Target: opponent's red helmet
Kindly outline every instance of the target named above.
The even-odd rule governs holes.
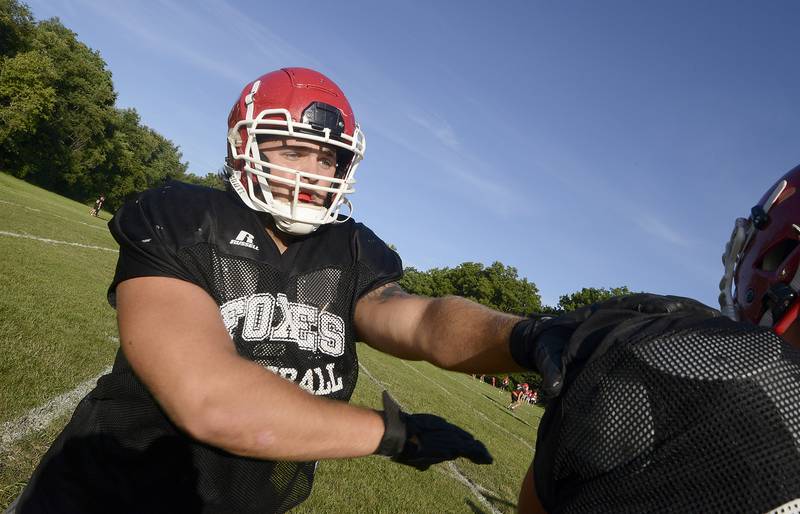
[[[347,204],[351,214],[352,207],[346,196],[353,192],[354,173],[364,154],[366,144],[364,136],[356,122],[348,100],[336,84],[320,73],[306,68],[285,68],[266,74],[246,85],[233,107],[228,118],[228,169],[230,183],[246,204],[253,209],[271,213],[279,230],[294,234],[306,234],[327,223],[336,222],[342,205]],[[337,154],[337,168],[334,178],[322,177],[311,173],[272,164],[260,153],[258,146],[259,138],[282,136],[322,143],[335,149]],[[326,192],[328,200],[324,206],[311,205],[298,201],[298,194],[311,192]],[[292,200],[288,202],[273,197],[270,187],[271,182],[290,186],[293,190]],[[270,173],[273,168],[292,175],[292,179],[276,176]],[[304,179],[325,180],[330,186],[312,184]]]
[[[782,334],[797,317],[800,305],[797,300],[800,289],[800,190],[800,165],[791,170],[766,192],[757,205],[751,209],[751,217],[737,219],[734,231],[723,256],[726,272],[720,285],[720,304],[724,313],[731,317],[774,328],[775,332]],[[730,292],[731,278],[735,286],[735,293]]]

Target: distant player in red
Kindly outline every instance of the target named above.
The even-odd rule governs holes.
[[[514,410],[520,406],[526,399],[529,391],[529,385],[526,383],[522,383],[517,386],[516,391],[512,391],[512,402],[508,406],[509,410]]]

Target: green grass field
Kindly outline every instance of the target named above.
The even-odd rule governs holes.
[[[104,298],[116,264],[116,245],[105,225],[111,214],[102,213],[100,218],[89,217],[89,207],[47,192],[0,172],[0,392],[0,443],[0,509],[4,509],[19,493],[39,459],[70,416],[71,409],[60,414],[45,427],[21,433],[15,422],[101,373],[111,363],[117,347],[115,314]],[[513,413],[505,408],[509,395],[466,375],[442,371],[426,363],[403,361],[381,354],[362,344],[358,346],[362,368],[352,402],[377,408],[384,387],[409,411],[436,413],[466,429],[485,442],[495,458],[493,466],[478,466],[463,460],[435,466],[425,473],[377,457],[321,462],[311,498],[293,512],[312,513],[386,513],[405,512],[438,513],[514,512],[519,484],[531,460],[536,428],[542,412],[539,407],[524,406]]]

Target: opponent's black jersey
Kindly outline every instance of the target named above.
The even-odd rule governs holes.
[[[265,230],[266,215],[250,210],[232,193],[174,182],[158,189],[146,191],[120,209],[108,225],[121,248],[115,278],[109,290],[109,301],[114,304],[117,283],[139,276],[167,276],[191,282],[206,290],[219,306],[221,317],[239,354],[294,382],[312,394],[349,401],[358,375],[353,313],[356,300],[372,289],[402,277],[401,259],[364,225],[352,221],[324,226],[291,244],[281,255]],[[276,462],[239,457],[190,439],[170,422],[132,371],[120,349],[111,374],[101,377],[96,388],[81,402],[70,423],[42,461],[20,505],[18,513],[45,511],[49,505],[53,512],[283,512],[303,501],[310,492],[316,463]]]
[[[559,398],[551,402],[539,426],[534,468],[537,491],[545,508],[551,513],[658,512],[734,512],[763,513],[800,498],[800,351],[765,329],[701,313],[649,315],[631,312],[626,322],[599,315],[580,324],[569,344],[580,349],[581,343],[597,336],[596,352],[568,372],[573,377]],[[798,512],[799,504],[780,512]]]

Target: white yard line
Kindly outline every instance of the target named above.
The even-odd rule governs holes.
[[[4,200],[0,200],[0,203],[2,203],[15,206],[24,208],[24,209],[36,212],[44,212],[39,209],[37,209],[25,206],[17,203]]]
[[[424,378],[438,387],[448,395],[456,399],[466,406],[474,412],[506,434],[516,439],[530,450],[533,451],[534,449],[532,445],[516,434],[503,427],[481,412],[473,409],[471,405],[456,394],[454,394],[437,382],[403,360],[400,361],[400,362],[420,375]]]
[[[8,204],[11,205],[35,212],[42,212],[51,216],[62,219],[68,221],[81,224],[98,230],[107,231],[106,227],[99,227],[99,226],[69,218],[56,214],[49,212],[44,211],[13,202],[8,201],[4,200],[0,200],[0,203]]]
[[[447,471],[439,467],[434,467],[434,469],[449,476],[466,486],[478,500],[482,504],[493,514],[503,514],[497,510],[481,492],[484,492],[493,496],[497,497],[497,494],[483,487],[479,484],[471,480],[462,473],[452,461],[446,462]],[[387,385],[372,375],[369,371],[363,364],[359,362],[359,366],[370,379],[385,390],[389,391]],[[404,410],[408,410],[400,401],[395,398],[396,403]]]
[[[115,253],[119,253],[117,249],[106,248],[98,246],[72,242],[62,241],[39,237],[28,234],[5,231],[0,230],[0,235],[35,240],[46,243],[73,246],[84,248],[101,250]]]
[[[111,370],[110,365],[98,375],[78,385],[75,389],[54,398],[42,405],[32,409],[19,418],[0,424],[0,453],[6,452],[12,444],[32,433],[43,429],[56,419],[72,410],[79,401],[93,388],[100,377]]]
[[[43,204],[53,208],[53,210],[60,210],[62,211],[70,208],[63,204],[64,197],[57,195],[61,201],[53,202],[46,199],[48,195],[36,194],[9,188],[2,185],[0,185],[0,191],[8,192],[10,197],[17,198],[21,196],[28,198],[40,205]],[[89,208],[89,206],[76,202],[83,208]],[[42,212],[48,212],[50,211],[42,209]],[[88,209],[86,212],[88,215]]]
[[[25,209],[26,210],[34,212],[42,213],[61,219],[72,222],[81,224],[87,226],[91,228],[97,229],[105,231],[106,227],[80,221],[53,213],[48,211],[27,206],[23,204],[18,203],[5,200],[0,200],[0,203],[6,204]]]

